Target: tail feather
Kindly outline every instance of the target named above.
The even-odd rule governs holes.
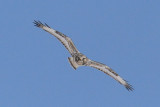
[[[72,67],[76,70],[80,65],[79,65],[74,61],[73,57],[68,57],[68,59]]]

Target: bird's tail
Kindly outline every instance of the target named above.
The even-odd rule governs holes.
[[[68,59],[72,67],[76,70],[80,65],[79,65],[74,61],[73,57],[68,57]]]

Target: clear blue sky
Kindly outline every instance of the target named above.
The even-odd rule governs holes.
[[[160,68],[159,70],[160,62],[160,0],[86,0],[46,0],[43,2],[39,0],[4,0],[0,2],[0,84],[0,107],[159,107],[160,93]],[[128,92],[124,87],[107,75],[95,69],[88,67],[79,67],[76,71],[69,65],[67,58],[71,56],[61,43],[54,37],[42,30],[33,26],[33,20],[39,20],[46,23],[55,29],[60,31],[68,36],[72,39],[79,50],[89,58],[106,64],[112,68],[121,76],[134,86],[135,90],[132,92]]]

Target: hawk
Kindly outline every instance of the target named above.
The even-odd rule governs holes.
[[[58,31],[53,29],[45,23],[44,24],[39,21],[35,21],[33,22],[37,27],[41,28],[47,32],[53,35],[64,45],[71,55],[71,57],[68,57],[68,59],[72,67],[76,70],[78,67],[83,66],[89,66],[97,69],[112,77],[113,78],[125,87],[128,91],[132,91],[134,90],[132,86],[133,85],[131,85],[121,77],[109,67],[106,65],[92,60],[88,58],[83,54],[79,52],[70,38],[62,33]]]

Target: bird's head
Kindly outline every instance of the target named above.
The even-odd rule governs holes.
[[[88,59],[85,55],[81,54],[79,54],[75,56],[75,60],[78,65],[85,65],[87,63]]]

